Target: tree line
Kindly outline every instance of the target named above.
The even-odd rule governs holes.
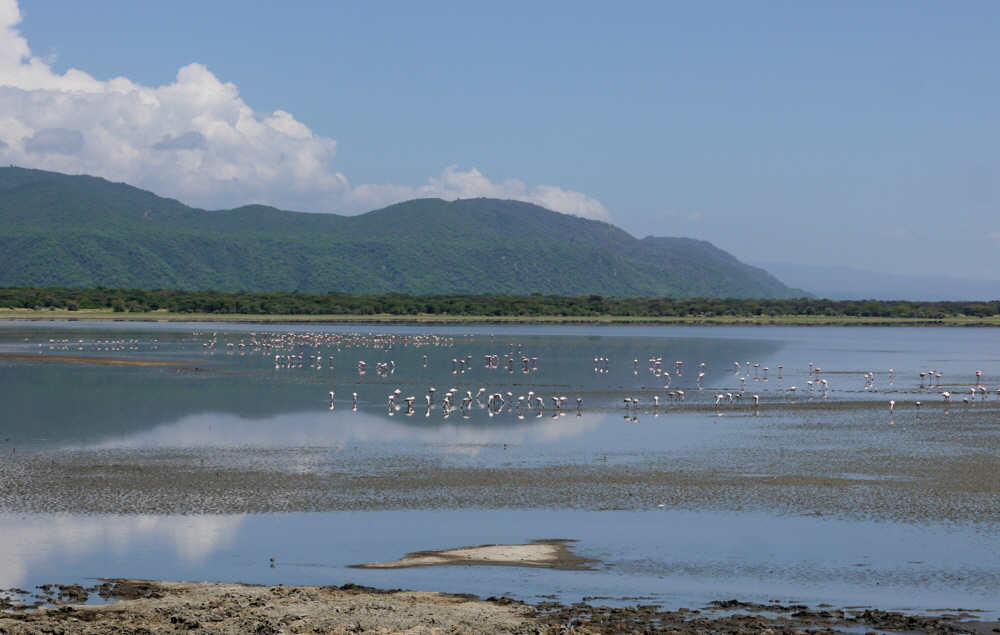
[[[1000,315],[1000,301],[948,301],[922,302],[910,301],[782,299],[689,298],[573,296],[550,295],[508,296],[456,294],[438,295],[413,295],[394,293],[371,295],[353,295],[338,293],[198,291],[94,288],[82,289],[63,287],[0,287],[0,309],[55,310],[110,309],[116,312],[146,313],[163,309],[173,313],[265,315],[440,315],[498,317],[715,317],[719,316],[750,317],[806,316],[849,317],[888,317],[934,319],[965,316],[982,318]]]

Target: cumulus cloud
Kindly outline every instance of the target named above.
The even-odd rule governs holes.
[[[15,28],[22,20],[16,0],[0,0],[0,163],[72,173],[84,173],[124,182],[201,207],[220,208],[258,202],[301,211],[355,213],[422,196],[449,199],[485,196],[532,202],[554,210],[590,218],[607,219],[609,210],[589,196],[550,185],[527,186],[514,178],[494,183],[474,168],[463,172],[451,166],[419,188],[393,184],[353,186],[344,175],[331,167],[336,151],[336,140],[318,135],[285,111],[258,113],[245,103],[234,84],[221,81],[202,64],[192,63],[179,70],[173,84],[148,88],[121,77],[103,81],[75,68],[58,75],[51,70],[51,60],[33,56],[27,42]]]
[[[25,152],[42,154],[49,153],[54,153],[74,155],[82,151],[84,142],[82,132],[60,128],[48,128],[39,131],[30,138],[24,139],[24,146]]]
[[[151,146],[157,150],[185,150],[206,149],[206,143],[205,136],[199,132],[193,131],[189,131],[175,138],[168,134],[159,142]]]
[[[352,200],[373,203],[378,207],[416,198],[440,198],[446,200],[487,197],[530,202],[555,211],[598,220],[608,220],[609,212],[600,202],[579,192],[568,191],[551,185],[540,185],[530,189],[520,180],[508,179],[500,183],[491,182],[474,167],[465,172],[458,170],[458,166],[446,167],[439,177],[430,177],[426,185],[415,188],[391,185],[359,185],[350,191],[349,196]]]

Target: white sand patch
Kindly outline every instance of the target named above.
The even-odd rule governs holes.
[[[579,568],[586,561],[572,554],[563,541],[552,540],[516,545],[488,545],[464,547],[449,550],[416,552],[394,561],[355,565],[359,568],[380,569],[449,565],[482,565],[554,568]]]

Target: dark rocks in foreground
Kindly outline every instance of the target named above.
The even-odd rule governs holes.
[[[368,630],[380,633],[467,633],[533,635],[646,633],[737,635],[807,635],[885,631],[913,633],[974,633],[981,635],[1000,631],[998,623],[978,622],[967,612],[913,615],[867,608],[838,609],[824,605],[815,610],[803,605],[760,604],[735,600],[714,601],[701,609],[680,608],[670,612],[657,605],[595,606],[584,602],[567,605],[549,601],[533,605],[506,597],[481,600],[473,596],[393,590],[385,591],[351,584],[325,587],[265,586],[222,583],[191,583],[109,580],[86,589],[78,585],[44,585],[34,594],[17,589],[6,592],[37,600],[31,607],[4,600],[0,604],[0,633],[21,635],[47,633],[79,634],[144,633],[150,635],[180,632],[219,633],[360,633]],[[80,606],[93,593],[119,602],[97,606]]]

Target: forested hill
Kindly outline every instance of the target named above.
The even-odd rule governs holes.
[[[803,297],[807,293],[785,286],[764,271],[744,264],[707,242],[681,238],[636,238],[609,224],[557,213],[528,203],[490,199],[471,199],[448,202],[437,199],[413,200],[353,217],[284,211],[259,205],[216,211],[199,210],[133,187],[97,178],[10,167],[0,169],[0,286],[53,286],[288,291],[433,294],[456,293],[527,295],[534,293],[570,295],[767,298]]]

